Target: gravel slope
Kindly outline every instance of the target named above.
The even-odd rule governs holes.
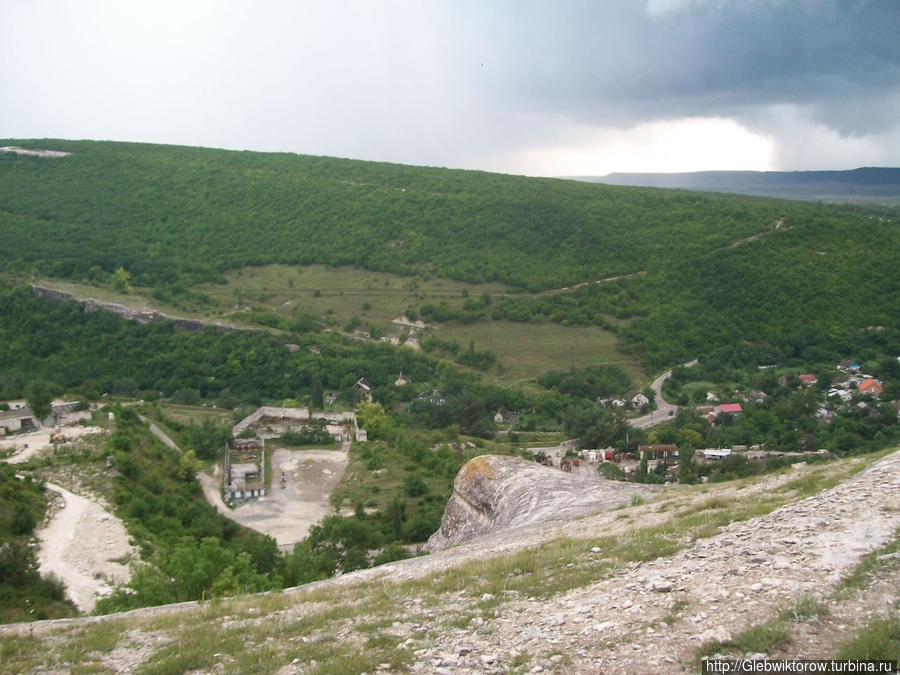
[[[64,504],[45,527],[36,532],[40,545],[38,559],[41,575],[54,574],[65,583],[68,596],[79,609],[87,613],[92,611],[98,598],[109,594],[116,585],[126,583],[131,575],[125,561],[138,557],[137,549],[129,544],[129,539],[122,522],[107,512],[96,502],[75,494],[55,484],[45,483],[46,487],[62,497]]]

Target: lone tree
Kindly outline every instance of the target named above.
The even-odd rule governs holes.
[[[49,390],[45,382],[38,380],[30,383],[26,389],[25,393],[26,397],[26,402],[35,417],[41,422],[50,415],[52,398]]]
[[[117,291],[124,293],[131,293],[133,289],[130,284],[131,275],[121,265],[113,274],[112,282],[113,288]]]

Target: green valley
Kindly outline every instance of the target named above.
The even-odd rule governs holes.
[[[892,207],[842,206],[595,184],[293,155],[105,142],[42,140],[3,143],[71,152],[62,158],[0,153],[0,399],[10,411],[37,391],[87,407],[108,434],[79,452],[53,451],[19,466],[38,481],[17,486],[5,472],[0,517],[5,546],[22,547],[46,511],[38,484],[67,473],[85,476],[126,526],[143,556],[131,584],[100,602],[101,611],[282,588],[408,556],[436,530],[463,462],[480,454],[514,454],[549,462],[580,459],[595,473],[642,482],[721,482],[784,469],[799,456],[813,464],[886,448],[900,441],[896,402],[900,399],[900,211]],[[278,551],[272,539],[239,527],[205,502],[194,471],[216,472],[235,424],[261,405],[339,413],[355,411],[366,435],[348,445],[347,470],[331,497],[333,512],[290,551]],[[641,446],[676,446],[686,450],[684,468],[642,454]],[[42,590],[41,616],[72,614],[52,583]],[[22,596],[8,589],[3,610],[12,621],[30,618]],[[180,449],[169,448],[150,435],[138,412],[173,436]],[[660,404],[649,384],[672,367]],[[38,585],[31,562],[15,572]],[[731,453],[701,458],[702,449]]]

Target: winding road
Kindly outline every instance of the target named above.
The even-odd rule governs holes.
[[[641,429],[646,429],[666,421],[670,417],[678,410],[679,406],[666,402],[662,395],[662,388],[665,382],[672,374],[672,369],[671,368],[655,379],[651,386],[655,394],[655,401],[657,409],[643,416],[629,420],[629,424],[634,428]],[[690,367],[698,363],[697,358],[681,365],[683,367]]]

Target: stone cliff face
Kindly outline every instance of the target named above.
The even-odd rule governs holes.
[[[629,503],[633,495],[651,492],[647,486],[609,481],[600,477],[592,466],[583,466],[571,474],[517,457],[487,455],[474,458],[462,467],[454,482],[454,492],[445,509],[440,530],[429,539],[426,550],[437,551],[479,536],[530,524],[567,519]]]
[[[56,301],[64,301],[77,302],[83,305],[85,312],[92,312],[102,310],[111,312],[127,320],[143,324],[155,321],[172,321],[176,328],[190,332],[202,332],[205,328],[210,327],[218,331],[239,330],[236,326],[230,324],[173,317],[153,309],[138,309],[112,302],[99,300],[92,298],[83,298],[71,293],[32,284],[32,292],[34,296]],[[255,333],[257,329],[246,329]]]

